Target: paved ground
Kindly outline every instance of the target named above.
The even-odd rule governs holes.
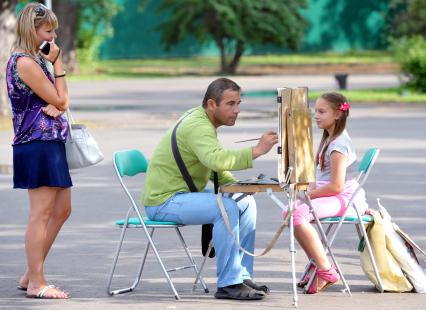
[[[258,302],[239,302],[215,300],[212,296],[215,290],[215,261],[209,259],[204,275],[212,292],[206,295],[198,290],[194,295],[190,292],[192,276],[188,270],[176,273],[174,280],[183,300],[175,301],[155,264],[155,259],[150,256],[142,282],[135,292],[122,296],[108,297],[105,292],[105,286],[120,230],[114,227],[114,221],[125,214],[127,202],[114,176],[110,159],[114,150],[133,148],[140,148],[149,158],[159,138],[183,110],[197,104],[211,78],[184,78],[90,83],[71,83],[70,88],[75,111],[74,117],[88,124],[107,158],[99,165],[71,173],[74,182],[73,195],[73,214],[64,227],[48,258],[46,272],[50,281],[70,291],[73,298],[68,301],[40,301],[27,299],[15,288],[19,275],[23,272],[25,263],[23,241],[28,205],[25,191],[11,189],[12,175],[0,175],[0,307],[12,309],[113,309],[124,307],[128,309],[198,309],[205,306],[214,309],[233,309],[239,307],[251,309],[292,308],[292,301],[287,231],[269,255],[256,260],[255,271],[256,280],[270,284],[272,292],[266,300]],[[426,180],[426,105],[367,105],[353,103],[349,128],[359,155],[372,146],[381,148],[381,154],[366,186],[369,204],[375,208],[375,200],[378,196],[400,227],[413,237],[422,247],[426,248],[424,229],[426,222]],[[423,309],[426,295],[416,294],[378,294],[361,271],[354,230],[346,226],[336,244],[336,253],[352,289],[352,298],[341,293],[341,283],[316,296],[299,295],[299,309]],[[236,147],[234,141],[258,136],[263,131],[276,128],[276,106],[273,97],[245,97],[239,121],[234,128],[221,128],[218,135],[226,147]],[[236,77],[243,89],[251,91],[272,90],[278,86],[312,85],[312,89],[329,89],[334,87],[333,78],[324,76],[300,77]],[[279,224],[279,211],[265,195],[257,194],[258,208],[258,226],[257,249],[263,248]],[[141,236],[132,231],[125,251],[123,263],[118,271],[117,286],[123,286],[130,282],[125,276],[133,271],[140,255],[136,250],[142,250]],[[163,256],[169,265],[182,262],[185,254],[177,248],[177,239],[160,231],[156,237]],[[270,176],[276,176],[276,156],[272,153],[255,161],[255,169],[235,173],[243,179],[263,172]],[[355,76],[349,82],[349,87],[363,87],[373,83],[384,86],[397,84],[396,76]],[[184,227],[183,233],[198,261],[200,261],[200,227]],[[0,164],[10,163],[10,131],[0,131]],[[130,190],[138,197],[143,178],[130,180]],[[302,271],[306,260],[301,250],[296,255],[298,272]]]

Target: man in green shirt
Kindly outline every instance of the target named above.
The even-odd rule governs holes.
[[[208,181],[212,179],[213,172],[217,172],[219,185],[237,181],[229,171],[251,168],[253,159],[267,153],[278,141],[278,135],[271,131],[264,133],[256,146],[234,150],[224,149],[219,143],[216,130],[220,125],[233,126],[240,111],[241,89],[235,82],[225,78],[218,78],[208,86],[202,105],[185,112],[178,122],[175,132],[178,150],[195,187],[192,192],[179,169],[173,153],[171,140],[174,128],[169,129],[155,150],[149,165],[142,197],[142,203],[150,220],[171,221],[184,224],[213,224],[213,242],[217,258],[217,287],[216,298],[244,299],[262,299],[268,290],[267,286],[260,286],[252,281],[253,267],[253,257],[242,253],[235,244],[234,238],[238,240],[243,248],[253,253],[254,248],[256,221],[256,206],[253,196],[248,196],[238,202],[228,197],[222,198],[228,215],[234,236],[228,232],[220,212],[214,193],[205,190]]]

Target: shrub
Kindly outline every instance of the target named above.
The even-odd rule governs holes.
[[[421,36],[414,36],[409,38],[405,37],[393,40],[391,46],[397,61],[400,63],[402,73],[408,77],[407,86],[412,89],[419,92],[426,93],[426,39]]]

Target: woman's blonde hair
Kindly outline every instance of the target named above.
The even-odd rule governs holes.
[[[47,24],[55,30],[58,26],[58,21],[56,15],[49,9],[45,6],[39,3],[28,3],[20,12],[17,20],[16,35],[16,39],[14,45],[14,49],[19,49],[24,51],[34,56],[38,53],[37,39],[37,35],[36,31],[41,25]]]

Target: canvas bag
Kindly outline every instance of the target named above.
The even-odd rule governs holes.
[[[376,262],[382,282],[384,291],[397,292],[407,292],[412,291],[413,287],[406,277],[404,275],[398,263],[388,249],[387,246],[384,220],[377,211],[371,210],[372,215],[374,219],[374,222],[368,225],[367,233]],[[368,251],[363,247],[360,257],[360,261],[362,269],[370,281],[378,288],[379,288]]]
[[[385,208],[378,201],[380,213],[384,221],[384,226],[386,238],[386,246],[396,260],[406,277],[412,285],[417,293],[426,293],[426,274],[420,265],[414,250],[415,247],[421,254],[426,255],[426,253],[417,245],[412,241],[410,237],[399,228],[396,224],[392,222],[391,217]]]
[[[93,136],[89,132],[85,125],[81,124],[75,124],[72,116],[69,109],[67,110],[68,130],[69,128],[68,137],[65,146],[68,165],[69,169],[75,169],[82,168],[97,164],[104,159],[104,155],[99,148]]]

